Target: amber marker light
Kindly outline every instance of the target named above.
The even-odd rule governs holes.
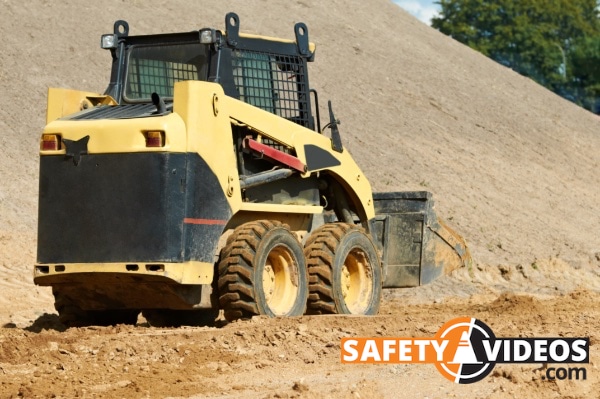
[[[165,143],[165,133],[162,131],[149,131],[145,133],[146,139],[146,147],[164,147]]]
[[[40,148],[43,151],[56,151],[60,149],[60,140],[59,135],[55,134],[43,134],[42,137]]]

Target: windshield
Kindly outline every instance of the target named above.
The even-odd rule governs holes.
[[[179,81],[192,80],[207,80],[208,70],[208,46],[197,43],[186,43],[184,44],[174,44],[155,46],[134,46],[130,48],[128,58],[124,97],[129,101],[151,101],[151,94],[155,92],[164,98],[173,98],[174,83]]]

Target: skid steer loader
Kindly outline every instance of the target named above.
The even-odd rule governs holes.
[[[33,271],[35,284],[52,287],[59,318],[66,326],[135,324],[140,311],[151,325],[212,324],[222,308],[227,321],[262,315],[345,314],[370,315],[378,312],[383,288],[423,285],[470,261],[464,240],[437,219],[429,192],[372,193],[370,183],[344,147],[330,103],[328,124],[321,128],[317,93],[309,87],[307,64],[315,59],[315,45],[309,42],[306,24],[295,24],[295,40],[285,40],[240,33],[240,17],[230,12],[225,19],[226,30],[206,29],[184,33],[130,36],[127,22],[115,21],[113,33],[101,36],[101,46],[113,56],[110,82],[104,94],[62,89],[49,89],[46,125],[40,140],[39,214],[37,261]]]

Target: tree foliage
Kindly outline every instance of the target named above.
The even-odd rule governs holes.
[[[440,0],[441,11],[438,17],[432,18],[432,26],[444,33],[545,86],[551,90],[596,112],[600,111],[600,66],[600,40],[599,1],[593,0]]]

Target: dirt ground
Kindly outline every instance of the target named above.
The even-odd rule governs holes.
[[[599,350],[600,310],[600,118],[564,101],[543,88],[429,28],[386,0],[277,1],[255,0],[240,2],[107,0],[102,2],[0,0],[0,147],[0,333],[0,397],[263,398],[449,398],[591,398],[600,392]],[[344,142],[377,191],[426,190],[433,192],[438,213],[467,240],[475,261],[472,267],[419,288],[387,290],[380,315],[373,317],[305,317],[289,319],[257,318],[209,328],[160,329],[149,327],[141,317],[136,327],[64,329],[57,320],[50,291],[32,284],[32,271],[36,256],[38,140],[44,125],[47,87],[61,87],[103,92],[109,78],[110,56],[98,47],[101,33],[110,33],[116,18],[129,21],[131,34],[184,31],[206,27],[222,28],[225,14],[231,10],[239,13],[242,31],[292,39],[294,22],[304,21],[317,48],[315,63],[310,65],[311,85],[318,90],[322,105],[332,99]],[[590,337],[591,357],[586,381],[543,381],[543,365],[498,365],[485,380],[468,386],[447,382],[432,365],[341,365],[340,338],[356,336],[420,337],[433,335],[446,321],[459,316],[475,317],[487,323],[499,337]]]
[[[468,315],[485,321],[498,337],[520,337],[589,336],[594,351],[600,339],[600,310],[597,305],[600,294],[579,290],[572,293],[540,298],[527,295],[492,292],[447,300],[406,304],[403,297],[390,292],[379,315],[373,317],[309,316],[285,319],[256,318],[232,323],[218,328],[192,328],[160,329],[148,327],[141,318],[137,327],[88,328],[63,330],[55,315],[44,314],[26,329],[5,327],[2,331],[0,346],[0,396],[5,397],[53,397],[64,398],[83,397],[272,398],[392,398],[400,397],[455,398],[551,398],[555,397],[592,398],[600,391],[600,384],[597,355],[593,356],[585,381],[544,381],[543,365],[496,365],[492,373],[482,381],[468,386],[452,383],[442,378],[433,365],[340,365],[340,338],[361,336],[432,337],[440,327],[440,322],[459,316]]]

